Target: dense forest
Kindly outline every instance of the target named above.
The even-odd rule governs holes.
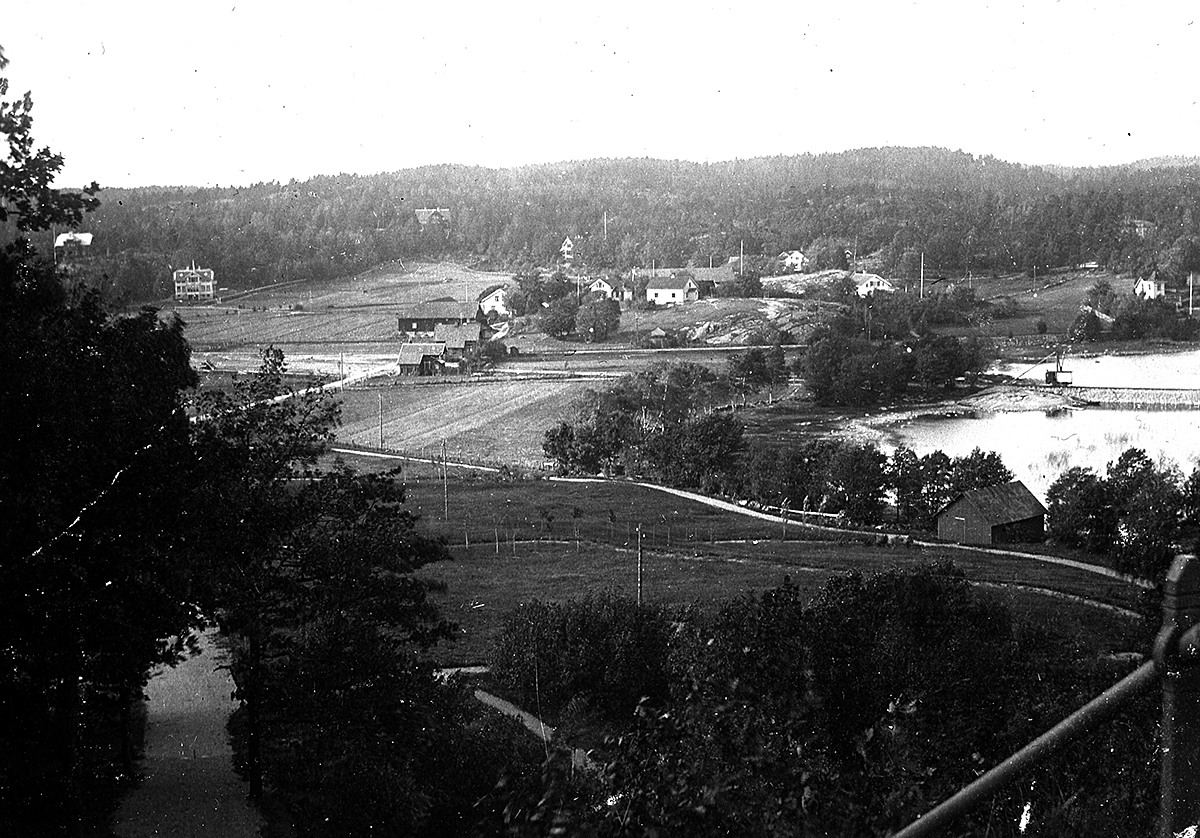
[[[710,163],[648,159],[590,160],[504,169],[443,165],[365,176],[345,174],[227,188],[153,187],[102,190],[100,208],[89,216],[86,229],[96,235],[94,257],[115,293],[135,301],[167,297],[170,269],[193,262],[215,269],[221,287],[247,288],[276,282],[350,275],[393,259],[451,256],[503,271],[554,264],[566,235],[575,242],[575,265],[591,272],[637,266],[680,267],[745,254],[772,256],[785,249],[801,249],[814,258],[813,267],[844,267],[845,252],[878,255],[879,269],[890,275],[915,275],[923,252],[927,270],[944,273],[1038,272],[1093,261],[1119,271],[1150,272],[1177,281],[1200,263],[1200,166],[1124,167],[1066,170],[1024,166],[939,148],[888,148]],[[441,208],[440,215],[418,214],[421,208]]]

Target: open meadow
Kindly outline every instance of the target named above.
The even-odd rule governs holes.
[[[1078,314],[1089,289],[1102,280],[1108,282],[1117,294],[1131,292],[1133,281],[1102,270],[1073,270],[1056,272],[1036,279],[1019,273],[996,277],[978,276],[972,278],[971,285],[978,299],[994,302],[1001,297],[1011,297],[1017,305],[1016,315],[1006,319],[994,319],[979,326],[979,331],[984,337],[1029,336],[1038,335],[1038,320],[1045,320],[1049,335],[1065,336]],[[947,334],[965,333],[965,329],[938,329]]]
[[[736,545],[720,544],[697,551],[644,549],[642,565],[643,599],[679,607],[694,606],[709,610],[732,598],[778,586],[787,578],[814,596],[831,577],[855,571],[868,575],[894,568],[909,568],[950,558],[983,591],[1009,605],[1015,615],[1051,626],[1073,637],[1081,647],[1100,653],[1141,650],[1141,636],[1146,630],[1142,620],[1064,596],[1026,581],[1017,582],[1000,569],[968,569],[958,552],[923,549],[896,551],[859,545],[796,541],[771,545],[771,557],[749,557]],[[514,544],[476,544],[452,547],[453,560],[424,567],[418,575],[444,583],[446,591],[433,595],[445,618],[456,623],[455,642],[435,648],[432,656],[439,666],[483,665],[508,613],[519,604],[536,600],[562,602],[609,590],[633,597],[637,590],[637,548],[593,542],[518,542]]]
[[[838,541],[795,524],[774,523],[712,508],[698,502],[619,481],[586,484],[479,477],[472,479],[421,479],[408,482],[408,506],[421,515],[423,530],[447,539],[454,560],[424,568],[421,575],[446,582],[447,590],[437,598],[447,617],[459,624],[458,642],[434,651],[440,665],[466,665],[482,663],[507,611],[520,603],[536,599],[561,601],[612,588],[633,596],[637,587],[637,530],[642,528],[643,597],[672,604],[711,607],[728,598],[778,585],[786,576],[814,593],[833,575],[855,570],[864,574],[949,560],[991,595],[1003,598],[1019,613],[1049,622],[1076,636],[1084,647],[1113,652],[1137,648],[1140,621],[1115,610],[1137,611],[1142,591],[1131,584],[1078,569],[1030,559],[941,546],[875,546],[851,534]]]

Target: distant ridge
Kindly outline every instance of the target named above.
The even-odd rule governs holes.
[[[1070,177],[1077,174],[1095,172],[1148,171],[1163,169],[1200,167],[1200,156],[1167,155],[1137,160],[1132,162],[1102,166],[1076,166],[1056,164],[1043,164],[1037,167],[1060,177]]]
[[[1129,164],[1128,167],[1141,170],[1146,170],[1158,168],[1171,168],[1200,166],[1200,157],[1194,156],[1184,156],[1174,155],[1142,159]]]

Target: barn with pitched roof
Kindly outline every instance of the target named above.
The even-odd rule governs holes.
[[[1021,481],[1014,481],[1004,484],[961,492],[937,513],[938,538],[948,541],[980,545],[1039,542],[1044,540],[1046,508]]]

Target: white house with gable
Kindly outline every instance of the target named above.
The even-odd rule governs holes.
[[[793,250],[791,251],[784,251],[779,254],[777,259],[782,269],[786,272],[802,272],[808,260],[800,250]]]
[[[864,298],[876,293],[892,293],[896,290],[894,285],[888,280],[876,274],[861,273],[851,275],[856,287],[857,295]]]
[[[646,301],[662,306],[668,306],[699,300],[699,286],[691,277],[685,274],[681,274],[668,277],[653,277],[646,286]]]
[[[1164,297],[1166,293],[1166,286],[1164,281],[1157,278],[1157,272],[1155,271],[1148,277],[1141,278],[1135,283],[1133,291],[1135,295],[1147,300],[1152,300]]]

